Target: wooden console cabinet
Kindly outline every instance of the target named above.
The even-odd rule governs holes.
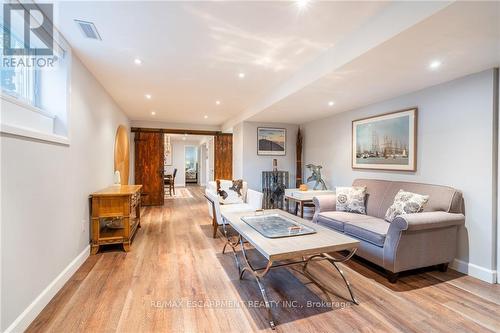
[[[114,185],[91,194],[91,254],[95,254],[98,252],[100,245],[113,244],[122,244],[127,253],[130,249],[131,240],[140,224],[141,194],[142,185]],[[120,220],[123,227],[119,228],[110,228],[105,225],[114,220]]]

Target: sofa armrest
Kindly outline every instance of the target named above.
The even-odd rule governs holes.
[[[246,202],[256,210],[262,209],[263,193],[250,189],[248,189],[246,193]]]
[[[315,213],[318,213],[328,211],[335,211],[336,209],[336,195],[334,194],[331,194],[327,195],[322,195],[313,197],[313,202],[315,206]]]
[[[426,212],[407,214],[397,216],[390,225],[393,225],[401,230],[414,231],[441,228],[451,226],[460,226],[465,224],[465,217],[463,214],[451,213],[440,211],[436,211],[432,212]]]

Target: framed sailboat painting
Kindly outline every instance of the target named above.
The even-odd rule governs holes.
[[[352,121],[352,168],[357,169],[371,169],[401,171],[416,171],[417,161],[417,124],[418,110],[417,107]]]

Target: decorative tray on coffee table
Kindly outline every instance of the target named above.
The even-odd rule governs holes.
[[[243,221],[267,238],[276,238],[296,236],[316,233],[316,230],[279,214],[269,214],[265,215],[248,216],[240,218]]]

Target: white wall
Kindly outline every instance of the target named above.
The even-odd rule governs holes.
[[[214,137],[212,137],[208,139],[208,154],[209,164],[208,177],[207,182],[215,180],[214,179],[214,167],[215,157]]]
[[[458,258],[463,270],[469,270],[470,274],[490,281],[494,276],[495,265],[494,260],[494,202],[494,161],[496,154],[493,154],[493,70],[489,70],[363,108],[304,124],[304,164],[311,163],[323,165],[323,175],[329,187],[351,184],[354,179],[361,177],[411,181],[447,185],[460,189],[464,193],[466,212],[466,227],[459,232]],[[418,132],[418,164],[416,173],[369,171],[356,171],[351,168],[351,124],[352,120],[414,106],[419,107]]]
[[[194,146],[198,147],[200,145],[199,141],[188,140],[184,141],[182,140],[172,139],[171,143],[173,155],[172,156],[172,160],[173,166],[166,166],[166,172],[173,173],[174,168],[177,168],[177,172],[175,182],[175,187],[183,187],[186,185],[185,180],[185,146]],[[199,160],[199,154],[198,157]]]
[[[88,194],[113,183],[113,157],[115,133],[119,124],[129,127],[129,121],[102,87],[75,56],[72,63],[71,83],[70,134],[71,141],[69,146],[48,143],[2,134],[1,139],[1,218],[2,222],[1,257],[2,261],[1,298],[2,325],[0,330],[4,331],[18,318],[18,325],[14,327],[15,331],[22,331],[50,299],[70,274],[88,255],[89,235],[89,219]],[[56,279],[74,260],[75,266]],[[23,316],[19,317],[31,304],[33,306]],[[37,302],[33,303],[38,296],[42,296]]]
[[[272,161],[275,157],[278,161],[278,169],[284,171],[289,171],[290,178],[289,183],[290,187],[295,187],[296,137],[297,137],[298,125],[289,124],[273,123],[244,122],[233,127],[233,169],[236,164],[236,169],[233,170],[233,178],[241,178],[248,182],[249,189],[262,190],[262,186],[261,182],[262,176],[262,171],[272,171]],[[263,127],[284,128],[287,130],[286,135],[286,156],[263,156],[257,155],[257,127]],[[235,135],[234,131],[236,131],[236,144],[234,144]]]
[[[239,123],[233,127],[233,179],[243,179],[243,144],[244,140],[243,135],[243,123]]]
[[[198,154],[199,158],[199,185],[204,186],[206,186],[207,180],[207,176],[208,172],[207,168],[208,156],[208,143],[204,143],[199,146]]]

